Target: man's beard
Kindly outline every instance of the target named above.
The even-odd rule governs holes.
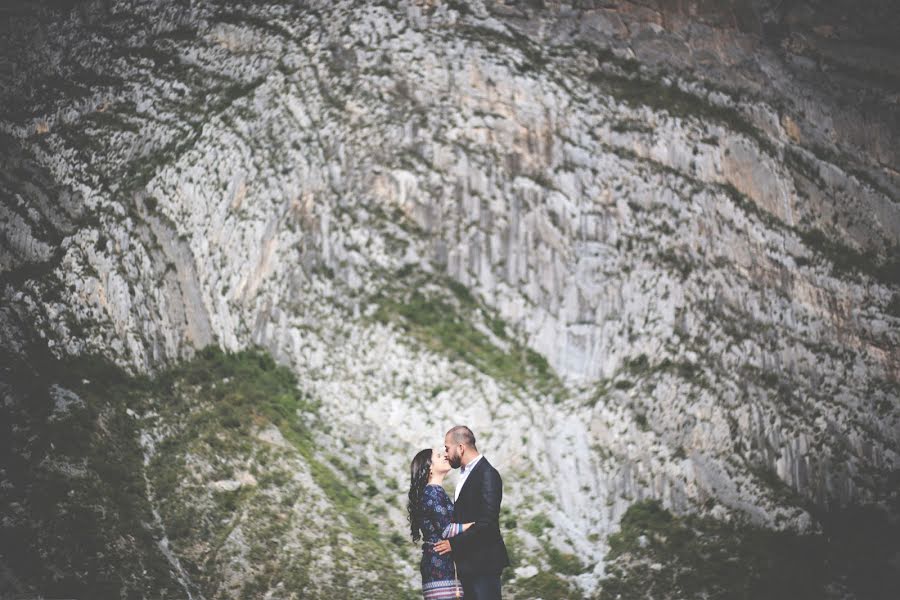
[[[451,467],[455,469],[456,469],[460,468],[461,464],[461,457],[457,456],[453,456],[455,457],[448,457],[448,461]]]

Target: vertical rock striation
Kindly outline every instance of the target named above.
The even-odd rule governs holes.
[[[405,532],[401,487],[412,448],[432,444],[451,423],[468,422],[507,481],[505,522],[519,558],[509,588],[521,598],[539,595],[537,569],[558,573],[552,584],[576,597],[598,593],[609,537],[632,502],[652,497],[673,511],[802,532],[819,532],[829,512],[851,505],[896,506],[897,461],[900,450],[900,190],[896,98],[900,59],[890,40],[890,2],[847,21],[827,9],[761,2],[437,2],[181,3],[124,1],[10,8],[4,29],[2,144],[0,259],[3,271],[3,355],[28,359],[30,335],[59,358],[99,354],[134,374],[163,372],[211,344],[229,352],[259,345],[295,374],[298,386],[319,404],[310,444],[276,459],[310,481],[295,482],[328,516],[343,509],[320,465],[362,467],[378,482],[366,510],[383,531]],[[178,565],[218,564],[190,592],[239,595],[242,575],[255,569],[240,529],[229,536],[234,562],[211,560],[205,548],[176,547]],[[350,574],[315,568],[305,584],[319,593],[363,585],[366,569],[354,558]],[[416,588],[416,553],[388,543],[390,568]],[[171,435],[171,421],[140,420],[144,440]],[[215,470],[211,457],[182,446],[195,474]],[[198,474],[188,492],[215,497]],[[347,543],[373,532],[346,524]],[[28,402],[4,383],[7,406]],[[283,534],[300,548],[309,541],[289,526]]]

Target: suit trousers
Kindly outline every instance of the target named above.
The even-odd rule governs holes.
[[[475,575],[464,578],[461,578],[465,600],[501,600],[501,580],[500,575]]]

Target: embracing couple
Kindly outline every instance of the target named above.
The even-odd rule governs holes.
[[[412,459],[408,509],[413,542],[423,539],[423,555],[420,565],[424,600],[465,598],[469,600],[499,600],[501,596],[500,573],[510,564],[499,526],[499,518],[502,495],[502,481],[498,472],[477,450],[475,436],[467,426],[455,426],[446,433],[443,450],[423,449]],[[451,500],[442,486],[443,480],[452,468],[460,468],[460,477],[455,492],[455,502]]]

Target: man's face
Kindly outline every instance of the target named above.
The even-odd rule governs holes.
[[[452,468],[457,469],[461,467],[461,454],[462,446],[454,443],[452,438],[449,434],[444,438],[445,446],[444,446],[446,457]]]

